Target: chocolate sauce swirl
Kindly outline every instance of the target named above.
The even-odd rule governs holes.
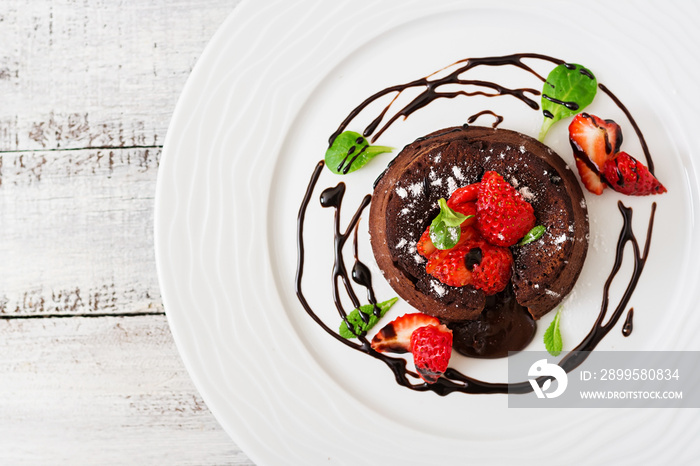
[[[445,68],[456,66],[455,70],[441,78],[433,77],[436,73],[407,83],[391,86],[380,91],[367,98],[354,109],[350,113],[329,139],[329,146],[344,131],[353,119],[372,103],[383,96],[396,93],[391,101],[384,109],[363,131],[364,136],[374,142],[390,126],[401,117],[406,118],[416,111],[441,98],[454,98],[460,96],[483,96],[492,97],[504,95],[510,95],[523,102],[534,110],[539,110],[539,105],[525,93],[535,96],[541,95],[539,90],[529,88],[511,89],[490,81],[462,79],[462,75],[471,69],[480,66],[514,66],[532,73],[544,83],[545,79],[522,61],[527,58],[544,60],[557,64],[565,63],[563,61],[546,55],[530,53],[522,53],[495,57],[470,58],[461,60]],[[423,88],[422,92],[410,102],[400,109],[377,131],[379,126],[398,96],[406,90],[413,88]],[[453,91],[441,91],[442,86],[454,85],[471,86],[493,91],[493,94],[483,90],[468,92],[463,90]]]
[[[525,94],[540,95],[539,91],[530,88],[510,89],[493,82],[463,79],[462,74],[476,66],[514,66],[530,72],[543,82],[544,78],[521,61],[525,59],[536,59],[563,65],[563,60],[539,54],[525,53],[502,56],[464,59],[452,64],[456,69],[443,78],[434,78],[435,73],[417,80],[387,88],[372,95],[351,111],[328,141],[330,145],[364,109],[381,97],[394,93],[393,99],[365,129],[362,135],[373,142],[390,126],[402,116],[407,117],[439,98],[480,95],[492,97],[509,94],[535,110],[539,110],[539,105]],[[297,221],[297,245],[298,257],[295,285],[296,294],[305,311],[324,331],[343,344],[385,363],[393,373],[398,384],[415,391],[432,391],[442,396],[455,392],[475,394],[504,393],[526,393],[532,391],[532,386],[528,381],[517,383],[493,383],[477,380],[450,368],[433,384],[424,383],[417,374],[407,369],[405,359],[390,356],[373,350],[363,331],[357,335],[358,342],[342,337],[326,325],[318,316],[305,298],[302,285],[305,261],[304,224],[307,211],[325,162],[321,161],[315,167],[300,206]],[[582,364],[590,353],[617,323],[627,306],[642,273],[648,256],[656,207],[656,203],[652,204],[643,250],[632,230],[632,209],[617,203],[624,222],[617,242],[614,264],[604,286],[600,312],[588,335],[558,363],[568,373]],[[324,190],[320,197],[321,207],[334,208],[334,264],[332,274],[333,299],[340,318],[353,331],[340,298],[340,282],[355,308],[360,308],[360,302],[353,288],[342,254],[343,248],[354,229],[354,263],[352,271],[352,281],[367,289],[367,299],[374,307],[375,315],[379,312],[369,269],[358,259],[357,230],[360,216],[371,200],[371,194],[364,197],[344,231],[340,228],[340,212],[346,187],[343,182]],[[620,269],[628,242],[632,245],[634,268],[624,293],[610,314],[610,285]],[[615,95],[602,84],[598,86],[622,110],[635,130],[644,151],[650,171],[654,171],[651,156],[641,131],[629,111]],[[380,127],[397,97],[408,88],[424,88],[421,93],[392,116]],[[447,92],[439,89],[448,84],[467,85],[494,91],[490,93],[480,90],[469,92],[463,90]],[[337,169],[346,173],[358,155],[352,148]],[[483,114],[490,114],[496,117],[495,127],[503,121],[502,117],[489,110],[485,110],[469,117],[470,124]],[[631,333],[633,310],[629,309],[622,332],[626,337]],[[366,322],[369,317],[360,312]],[[529,338],[526,332],[522,338]],[[567,102],[557,102],[567,106]]]
[[[642,251],[632,229],[632,210],[618,201],[618,206],[623,218],[623,224],[617,244],[614,265],[605,283],[600,312],[590,332],[572,351],[562,358],[559,364],[566,372],[570,372],[583,363],[590,353],[615,325],[626,308],[641,275],[649,253],[656,203],[653,203],[646,235],[646,240]],[[455,392],[475,394],[506,393],[527,393],[532,391],[532,386],[528,381],[516,383],[491,383],[472,378],[450,367],[442,377],[432,384],[421,382],[411,382],[420,380],[417,374],[407,369],[405,360],[374,351],[363,333],[358,335],[359,344],[344,338],[326,326],[310,306],[304,296],[302,285],[304,262],[304,250],[303,229],[307,209],[324,163],[320,161],[316,166],[299,210],[297,228],[298,263],[295,284],[296,294],[307,313],[324,331],[347,346],[384,362],[392,371],[398,384],[415,391],[432,391],[442,396]],[[321,202],[324,207],[335,207],[334,223],[335,227],[335,259],[333,271],[333,292],[335,304],[340,316],[352,330],[339,298],[338,278],[342,280],[354,305],[358,307],[357,298],[352,290],[342,256],[342,248],[350,233],[359,220],[359,216],[369,203],[369,198],[365,197],[353,216],[345,232],[341,234],[339,222],[339,213],[345,186],[341,183],[335,187],[326,189],[321,196]],[[608,315],[610,285],[620,269],[627,243],[631,243],[634,256],[634,269],[624,293],[607,321],[603,323]]]

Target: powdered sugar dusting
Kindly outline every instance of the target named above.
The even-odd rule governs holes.
[[[396,244],[396,248],[402,248],[408,244],[408,241],[404,238],[403,238]]]
[[[421,195],[423,189],[423,185],[420,183],[414,183],[408,187],[408,189],[413,197],[417,197]]]
[[[561,244],[567,240],[567,236],[566,234],[562,234],[554,239],[554,244],[558,244],[557,245]]]
[[[395,190],[397,194],[398,194],[400,198],[404,199],[406,198],[408,194],[406,190],[402,187],[397,186],[396,190]]]
[[[446,293],[446,289],[435,281],[431,281],[431,287],[432,289],[439,297],[443,297]]]
[[[452,166],[452,171],[456,179],[462,181],[464,178],[464,176],[460,167],[456,166]]]
[[[530,202],[533,198],[534,200],[535,195],[530,189],[530,188],[525,186],[519,189],[519,192],[524,199]]]
[[[448,190],[448,194],[451,195],[458,187],[456,182],[454,178],[450,177],[449,176],[447,180]]]

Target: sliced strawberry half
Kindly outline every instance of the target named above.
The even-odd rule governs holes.
[[[434,253],[438,250],[431,241],[430,236],[430,227],[428,226],[422,235],[417,243],[416,248],[417,252],[424,257],[428,258]]]
[[[588,164],[583,160],[581,158],[575,157],[576,166],[582,183],[586,188],[590,192],[597,195],[601,195],[606,187],[606,184],[600,176],[590,168]]]
[[[602,194],[605,184],[601,177],[606,162],[614,158],[619,150],[622,143],[622,135],[621,128],[612,120],[603,120],[596,116],[584,112],[575,116],[569,127],[569,139],[573,150],[577,168],[583,184],[591,192],[595,194]]]
[[[446,204],[455,211],[464,215],[470,217],[463,221],[461,225],[463,228],[475,224],[476,222],[477,205],[475,201],[465,202],[457,204],[450,205],[449,199]]]
[[[430,325],[436,326],[441,325],[438,318],[421,313],[410,313],[399,317],[385,326],[376,334],[372,340],[371,345],[374,350],[381,352],[405,353],[410,351],[412,333],[418,328]]]
[[[469,227],[463,232],[463,236],[457,246],[448,250],[438,250],[430,257],[426,266],[426,272],[447,286],[460,287],[470,285],[482,290],[489,296],[505,289],[511,277],[512,272],[513,258],[509,249],[492,245],[480,237],[474,228]]]
[[[469,201],[454,206],[450,206],[451,197],[447,202],[449,207],[463,215],[472,216],[460,224],[461,230],[460,240],[453,248],[463,243],[472,237],[472,232],[477,233],[472,227],[476,222],[476,212],[477,214],[476,202]],[[439,250],[435,247],[430,238],[430,226],[428,226],[417,243],[416,248],[417,252],[424,257],[429,258]]]
[[[606,162],[603,174],[614,190],[621,193],[629,195],[642,195],[659,194],[668,191],[649,170],[646,166],[625,152],[619,152],[615,158]]]
[[[473,282],[472,272],[468,269],[465,259],[466,255],[475,247],[470,241],[466,243],[447,250],[441,251],[431,256],[426,266],[426,272],[448,286],[460,287],[472,284]]]
[[[477,227],[483,238],[493,245],[507,247],[514,245],[528,232],[535,226],[534,208],[499,174],[493,171],[487,171],[483,176],[479,188],[477,204]]]
[[[493,246],[484,242],[480,246],[481,254],[481,258],[479,262],[473,266],[472,273],[473,286],[484,291],[488,295],[492,295],[504,290],[510,280],[512,274],[513,258],[510,249],[501,247]]]
[[[454,210],[456,206],[469,202],[476,201],[478,196],[479,183],[475,183],[462,187],[454,191],[447,202],[448,207],[452,208]]]
[[[453,339],[452,331],[444,325],[430,325],[418,328],[411,334],[410,343],[410,350],[413,355],[415,367],[420,377],[427,383],[435,383],[444,373],[448,367],[451,355]]]

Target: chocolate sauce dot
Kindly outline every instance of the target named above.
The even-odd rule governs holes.
[[[321,194],[320,198],[320,202],[323,207],[338,207],[341,203],[344,195],[345,189],[345,184],[341,182],[337,186],[325,189]]]
[[[468,270],[472,271],[474,267],[480,263],[482,259],[482,250],[478,247],[470,250],[465,256],[465,264]]]

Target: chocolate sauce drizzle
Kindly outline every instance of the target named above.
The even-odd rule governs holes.
[[[648,147],[641,130],[628,109],[608,88],[601,83],[597,85],[604,93],[608,95],[611,99],[623,112],[632,126],[638,138],[645,156],[647,166],[650,172],[654,175],[654,164]]]
[[[540,95],[535,89],[508,89],[495,83],[461,79],[460,74],[479,65],[492,66],[512,65],[528,71],[544,82],[544,78],[522,62],[523,57],[544,60],[559,65],[565,61],[539,54],[514,54],[498,57],[472,58],[458,61],[449,67],[459,65],[457,69],[442,78],[431,78],[434,74],[408,83],[389,87],[370,96],[353,110],[330,138],[329,145],[363,109],[382,96],[395,92],[393,99],[364,131],[363,135],[373,142],[394,122],[401,116],[406,117],[438,98],[452,98],[462,95],[483,95],[488,96],[511,95],[538,111],[539,105],[524,94]],[[442,396],[455,392],[475,394],[504,393],[525,393],[533,391],[529,381],[517,383],[493,383],[477,380],[450,368],[433,384],[424,383],[416,373],[407,369],[405,359],[373,351],[364,331],[357,335],[359,343],[342,337],[326,325],[310,306],[303,293],[302,284],[305,261],[304,224],[307,210],[325,163],[321,160],[315,167],[300,206],[297,221],[297,247],[298,257],[295,285],[297,297],[307,313],[324,331],[343,344],[385,363],[393,373],[398,384],[416,391],[432,391]],[[618,202],[623,224],[618,239],[613,267],[605,283],[600,312],[590,332],[575,348],[561,359],[559,365],[568,373],[583,363],[590,353],[617,323],[626,308],[641,275],[648,256],[656,207],[656,203],[652,204],[643,251],[635,236],[632,227],[632,209]],[[379,312],[369,269],[358,259],[357,230],[361,214],[371,201],[371,195],[365,195],[344,232],[340,229],[340,212],[346,184],[342,183],[324,190],[320,197],[321,207],[334,208],[334,263],[332,275],[333,299],[340,318],[353,331],[340,298],[340,281],[355,309],[361,305],[350,281],[342,252],[349,237],[354,230],[354,263],[352,271],[353,281],[367,289],[367,299],[374,307],[375,315]],[[632,245],[634,268],[624,293],[607,320],[610,303],[609,294],[611,285],[621,267],[627,242]],[[414,87],[424,87],[423,92],[393,116],[375,133],[397,96],[405,90]],[[649,169],[653,169],[650,153],[638,126],[627,109],[602,83],[598,85],[625,114],[637,133],[646,156]],[[439,92],[439,87],[447,84],[473,85],[495,90],[496,94],[488,94],[482,91]],[[346,172],[360,153],[347,160],[355,152],[352,148],[337,169]],[[622,332],[626,337],[631,333],[633,310],[629,309]],[[504,119],[488,109],[470,117],[470,124],[481,115],[489,113],[497,117],[494,128]],[[360,312],[362,319],[367,321],[368,316]]]
[[[515,66],[531,73],[544,82],[544,78],[521,61],[526,58],[545,60],[557,64],[565,63],[563,61],[546,55],[530,53],[521,53],[503,56],[493,57],[469,58],[458,61],[444,69],[456,66],[455,70],[441,78],[433,77],[436,73],[410,82],[388,87],[370,96],[354,109],[350,113],[329,139],[329,146],[347,127],[351,121],[369,105],[378,99],[389,94],[396,93],[391,101],[384,109],[365,129],[362,134],[367,138],[371,137],[372,144],[390,126],[401,117],[405,118],[439,98],[454,98],[460,96],[473,96],[480,95],[490,97],[505,95],[510,95],[520,100],[536,111],[539,107],[538,103],[528,97],[526,93],[536,96],[541,95],[539,90],[528,88],[511,89],[489,81],[463,79],[461,75],[471,69],[480,66]],[[421,93],[396,113],[377,131],[384,118],[399,95],[406,90],[412,88],[424,88]],[[454,84],[484,88],[495,92],[489,93],[483,90],[468,92],[463,90],[453,91],[440,91],[441,87]]]
[[[584,339],[558,363],[565,371],[570,372],[583,363],[590,353],[617,323],[628,303],[639,280],[648,256],[656,207],[656,202],[652,206],[643,253],[632,229],[632,210],[618,201],[618,206],[623,218],[623,224],[617,244],[614,265],[605,283],[601,309],[592,329]],[[303,235],[304,221],[307,209],[324,163],[320,161],[313,173],[299,211],[297,229],[298,264],[295,285],[296,294],[305,310],[324,331],[351,348],[364,353],[385,363],[393,372],[397,383],[412,390],[421,391],[432,391],[442,396],[455,392],[478,394],[501,393],[526,393],[532,391],[532,386],[528,381],[516,383],[492,383],[474,379],[450,367],[437,382],[430,384],[423,382],[412,383],[410,377],[419,381],[417,374],[407,369],[405,360],[374,351],[363,333],[358,336],[359,344],[344,338],[326,326],[310,306],[304,296],[302,288],[302,282],[304,263],[304,244]],[[365,197],[357,209],[344,233],[340,232],[339,215],[345,185],[341,183],[335,187],[324,190],[320,200],[324,207],[334,207],[335,243],[335,258],[333,270],[333,294],[336,307],[341,318],[352,329],[347,320],[347,315],[340,302],[338,280],[342,279],[348,294],[356,307],[360,307],[349,280],[342,255],[342,247],[358,221],[361,213],[369,203],[369,195]],[[634,256],[634,269],[624,293],[608,320],[604,323],[609,311],[609,295],[610,287],[623,262],[625,247],[629,241],[632,245]]]
[[[631,335],[633,328],[633,323],[634,309],[630,308],[627,314],[625,321],[623,325],[622,332],[623,336],[627,337]]]
[[[503,116],[497,114],[491,110],[484,110],[470,116],[467,120],[467,123],[470,124],[474,123],[480,116],[488,114],[494,116],[496,120],[492,123],[492,127],[495,128],[504,120]]]

